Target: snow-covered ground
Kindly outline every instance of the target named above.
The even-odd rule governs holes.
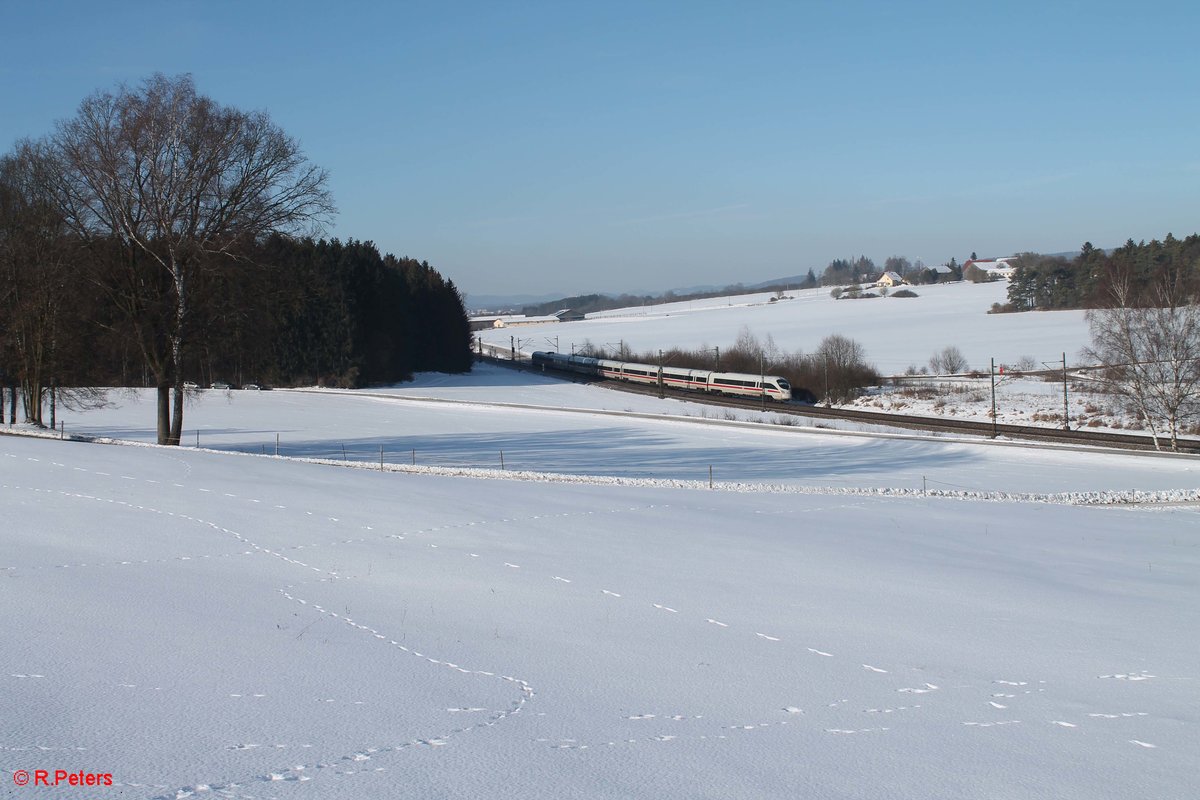
[[[1029,425],[1060,428],[1065,413],[1071,428],[1150,435],[1150,431],[1121,397],[1101,391],[1100,383],[1088,375],[1073,372],[1068,375],[1065,403],[1063,382],[1058,376],[1030,377],[999,375],[995,383],[996,418],[1001,424]],[[982,377],[917,378],[871,388],[847,407],[875,411],[923,416],[945,416],[978,421],[991,421],[992,387],[986,374]],[[1200,428],[1192,427],[1183,429],[1183,435],[1200,435]],[[1167,428],[1161,427],[1158,432],[1166,444]]]
[[[1195,491],[1197,460],[747,426],[680,415],[685,403],[628,397],[492,368],[470,377],[432,378],[379,393],[206,392],[188,407],[185,428],[203,447],[112,446],[0,435],[0,583],[2,615],[0,764],[11,797],[409,798],[734,798],[1193,797],[1200,772],[1200,675],[1194,638],[1200,618],[1200,505],[1186,503],[1107,507],[1000,499],[998,492]],[[154,409],[145,396],[99,412],[63,414],[67,431],[150,440]],[[114,787],[54,790],[14,785],[21,770],[111,773]],[[495,479],[493,472],[421,473],[421,463],[496,468],[503,448],[507,468],[571,473],[573,482]],[[981,489],[980,497],[881,493],[892,487],[919,489],[922,474],[932,489]],[[272,456],[277,433],[283,455],[358,460],[359,470]],[[380,448],[398,470],[415,449],[418,471],[368,469]],[[707,489],[707,463],[716,463],[716,490]]]
[[[781,352],[812,352],[824,337],[836,332],[856,340],[865,348],[867,359],[885,375],[901,375],[911,368],[926,369],[931,356],[949,346],[957,347],[967,359],[970,368],[987,375],[993,360],[1002,374],[997,384],[997,419],[1004,423],[1062,427],[1062,383],[1010,376],[1014,367],[1024,361],[1036,369],[1054,369],[1064,356],[1072,368],[1083,363],[1081,352],[1090,340],[1083,310],[988,315],[992,303],[1006,303],[1007,281],[980,284],[958,283],[910,287],[919,297],[836,301],[825,288],[788,293],[789,299],[772,301],[773,292],[678,302],[600,312],[581,322],[522,326],[480,332],[483,343],[505,358],[513,345],[525,354],[557,348],[564,353],[588,343],[614,351],[623,343],[635,354],[670,348],[730,347],[744,329],[764,343],[769,337]],[[858,408],[928,416],[952,416],[983,421],[991,419],[991,395],[987,377],[973,380],[930,381],[878,387],[852,405]],[[1117,398],[1100,393],[1086,375],[1073,370],[1068,393],[1071,426],[1113,431],[1147,432]],[[937,390],[913,392],[916,387]]]
[[[867,435],[854,431],[830,431],[826,420],[809,420],[806,426],[778,424],[792,419],[770,411],[729,413],[703,404],[624,393],[482,364],[467,376],[424,376],[416,383],[365,392],[323,391],[226,392],[207,390],[194,395],[185,412],[184,445],[271,455],[277,451],[286,456],[341,460],[378,465],[381,453],[386,464],[463,468],[484,468],[708,483],[710,466],[715,481],[788,486],[1027,493],[1192,490],[1200,488],[1200,461],[1041,448],[903,433]],[[153,393],[117,396],[120,406],[93,412],[61,415],[67,433],[151,442],[155,440]]]
[[[1006,303],[1007,281],[980,284],[958,283],[910,287],[919,297],[834,300],[826,288],[791,292],[792,299],[770,302],[770,293],[709,299],[606,312],[575,322],[533,325],[481,331],[484,343],[506,349],[517,339],[525,353],[557,347],[564,353],[587,342],[613,351],[623,342],[636,354],[674,347],[729,347],[744,327],[764,342],[769,335],[781,350],[812,352],[824,337],[837,332],[861,342],[869,360],[884,374],[901,374],[910,366],[926,365],[931,355],[950,345],[958,346],[972,368],[986,371],[993,357],[997,364],[1016,364],[1023,358],[1057,363],[1065,351],[1069,362],[1075,365],[1079,351],[1089,342],[1083,311],[1062,311],[1015,314],[987,314],[993,303]]]

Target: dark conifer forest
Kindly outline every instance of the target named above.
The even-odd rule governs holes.
[[[467,372],[471,364],[469,325],[457,287],[426,262],[380,253],[371,242],[316,239],[336,213],[325,170],[309,162],[296,142],[265,114],[225,106],[197,91],[191,77],[154,75],[138,86],[96,91],[45,138],[22,140],[0,158],[0,385],[8,388],[8,421],[15,421],[17,396],[23,399],[24,420],[41,425],[47,391],[62,388],[66,402],[86,394],[68,391],[76,387],[147,386],[156,388],[158,442],[179,445],[186,388],[217,383],[271,385],[318,384],[351,387],[404,380],[417,371]]]
[[[1135,243],[1131,238],[1122,246],[1106,252],[1086,242],[1075,258],[1024,253],[1015,261],[1016,269],[1008,289],[1008,305],[995,311],[1020,311],[1083,308],[1103,308],[1126,302],[1136,305],[1147,304],[1165,288],[1173,296],[1186,296],[1200,286],[1200,235],[1194,234],[1180,240],[1168,233],[1163,240]],[[1120,301],[1113,293],[1121,293]]]

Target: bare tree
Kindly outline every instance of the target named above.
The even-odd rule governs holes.
[[[164,278],[148,297],[128,304],[126,312],[136,316],[157,302],[170,311],[158,330],[137,337],[158,389],[158,443],[180,443],[184,400],[182,362],[190,342],[191,288],[200,270],[217,260],[237,257],[237,247],[273,231],[289,233],[315,231],[335,212],[327,187],[327,172],[307,162],[297,142],[285,134],[264,112],[246,112],[224,106],[196,92],[191,76],[168,77],[156,73],[140,87],[97,92],[83,101],[76,116],[60,124],[51,141],[59,166],[58,196],[64,216],[76,233],[94,242],[117,242],[128,258],[130,281],[141,261],[158,268]],[[134,328],[145,327],[135,318]]]
[[[951,345],[932,355],[929,361],[930,371],[937,375],[960,373],[966,371],[968,364],[967,359],[956,346]]]
[[[1177,285],[1164,281],[1156,286],[1146,307],[1135,307],[1127,281],[1116,284],[1112,291],[1116,303],[1114,307],[1087,312],[1092,345],[1084,351],[1085,356],[1105,366],[1100,378],[1108,389],[1123,397],[1149,427],[1157,449],[1159,445],[1159,426],[1165,423],[1172,450],[1178,450],[1178,435],[1185,424],[1200,418],[1200,311],[1199,298]]]
[[[814,367],[821,372],[827,402],[846,402],[858,395],[860,389],[878,381],[878,373],[866,360],[865,348],[858,342],[838,333],[824,337],[810,358]]]

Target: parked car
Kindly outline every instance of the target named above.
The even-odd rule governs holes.
[[[224,390],[228,390],[232,388],[230,384],[226,382],[215,382],[211,384],[211,389]]]
[[[259,385],[251,383],[252,384],[247,384],[242,387],[245,391],[246,390],[258,391],[262,389]]]
[[[185,381],[183,385],[184,389],[189,390],[194,390],[199,388],[197,384],[194,382],[189,381]]]

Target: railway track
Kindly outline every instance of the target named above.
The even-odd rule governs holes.
[[[835,419],[900,428],[988,437],[998,436],[1013,439],[1064,444],[1099,446],[1132,450],[1156,450],[1152,437],[1142,435],[1110,433],[1086,430],[1067,430],[1045,427],[991,423],[943,417],[925,417],[790,403],[767,402],[766,409],[778,414],[820,419]],[[573,373],[547,370],[545,374],[552,374],[574,382],[594,384],[607,389],[657,397],[660,389],[656,386],[607,380]],[[716,406],[755,410],[763,408],[761,401],[726,397],[664,388],[663,395]],[[1179,441],[1179,453],[1200,454],[1200,439],[1182,437]],[[532,369],[529,363],[487,358],[488,362],[513,368]],[[1169,441],[1160,437],[1160,444],[1164,450],[1169,448]]]

